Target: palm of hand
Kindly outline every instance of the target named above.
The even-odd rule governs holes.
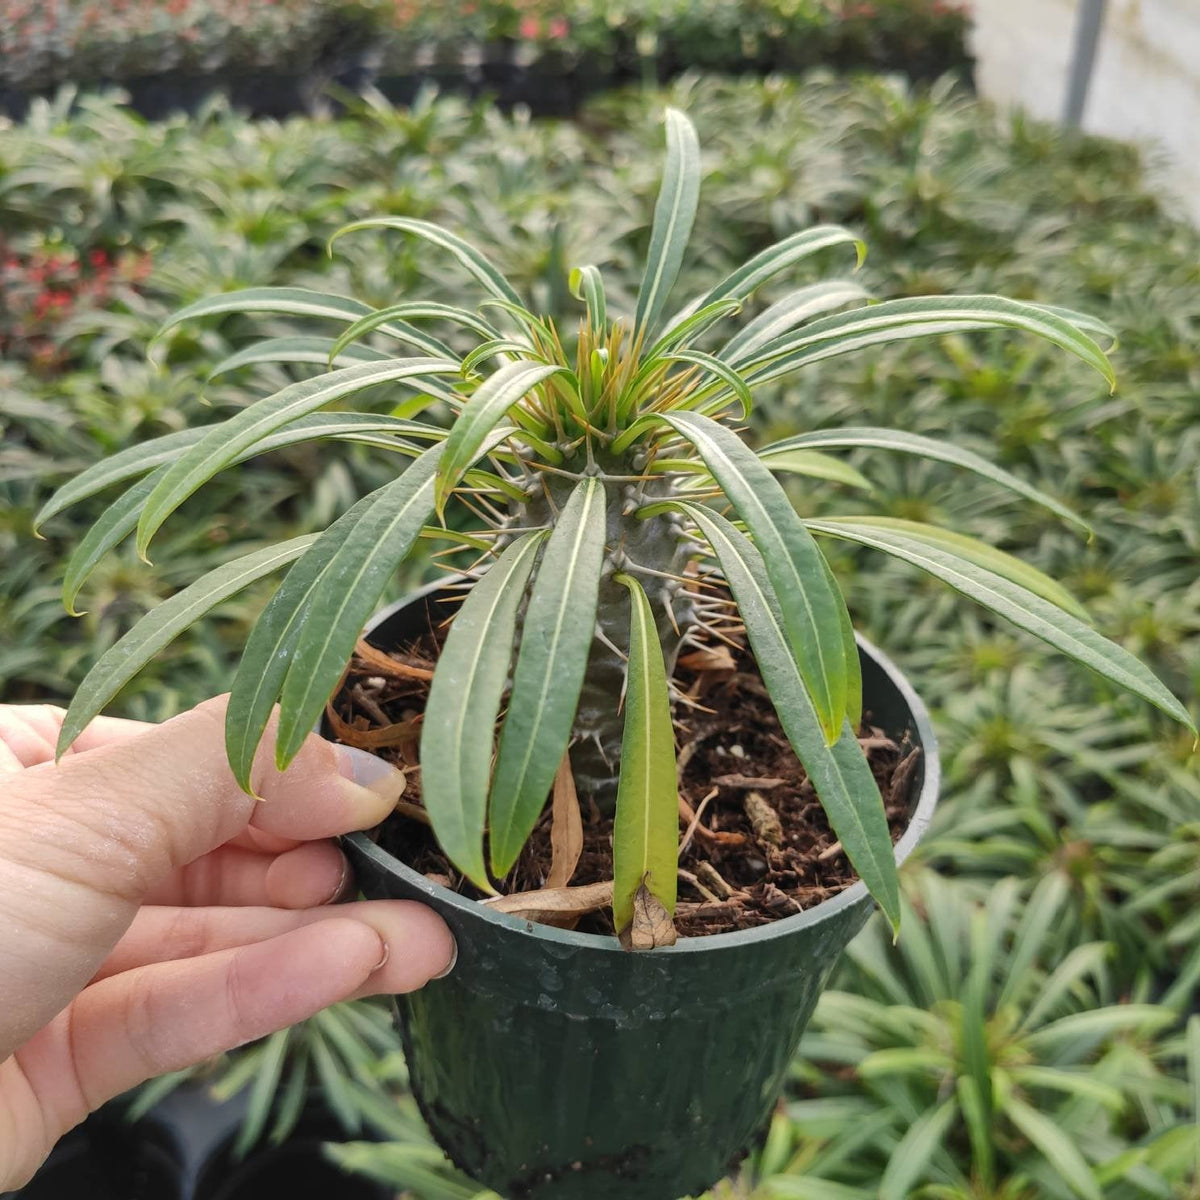
[[[220,701],[212,701],[164,726],[101,719],[80,738],[73,754],[54,767],[53,751],[62,712],[48,707],[0,708],[0,1191],[24,1183],[60,1136],[105,1100],[146,1079],[282,1028],[351,995],[416,988],[443,968],[453,949],[446,929],[428,910],[401,902],[361,903],[325,908],[348,888],[346,864],[330,835],[376,823],[392,807],[396,789],[372,791],[347,779],[333,747],[317,738],[285,776],[271,775],[259,806],[233,786],[220,749]],[[387,947],[402,935],[408,955],[389,959]]]

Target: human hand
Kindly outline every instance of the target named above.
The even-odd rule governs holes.
[[[402,788],[401,775],[379,758],[311,736],[285,773],[271,767],[272,733],[265,739],[253,776],[260,802],[239,790],[226,763],[223,741],[224,699],[219,697],[159,726],[105,718],[93,722],[58,766],[52,762],[63,711],[45,706],[0,708],[0,1193],[29,1180],[58,1138],[103,1102],[142,1081],[271,1033],[351,996],[410,991],[450,969],[454,940],[437,914],[418,904],[392,900],[327,906],[349,889],[348,864],[329,837],[375,825],[390,812]]]

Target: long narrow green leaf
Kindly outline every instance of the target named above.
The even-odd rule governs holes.
[[[1014,938],[1005,976],[995,1003],[995,1008],[999,1010],[1024,999],[1024,988],[1032,982],[1034,967],[1041,956],[1046,938],[1060,919],[1068,889],[1065,875],[1059,871],[1046,875],[1039,881],[1023,910]]]
[[[73,553],[66,568],[63,597],[65,606],[71,613],[80,588],[101,558],[136,527],[138,515],[152,488],[165,473],[165,464],[179,457],[183,450],[199,441],[206,431],[204,427],[186,431],[190,436],[167,448],[151,449],[153,442],[132,449],[147,449],[145,460],[137,463],[126,459],[117,472],[93,475],[90,482],[82,485],[90,493],[161,464],[153,473],[155,484],[148,484],[148,478],[128,490],[103,513]],[[313,440],[330,439],[352,441],[415,454],[418,449],[395,435],[441,440],[446,436],[444,429],[394,417],[355,413],[316,414],[296,420],[237,456],[233,465],[264,453]],[[71,482],[80,485],[83,474]],[[80,492],[68,504],[84,497]],[[113,463],[107,460],[98,467]]]
[[[667,154],[662,182],[656,203],[646,264],[639,291],[634,326],[634,336],[653,333],[679,272],[690,236],[699,199],[701,171],[699,143],[694,126],[684,113],[669,108],[665,113]]]
[[[1078,1148],[1074,1138],[1050,1119],[1014,1096],[1009,1096],[1005,1106],[1005,1111],[1010,1120],[1048,1162],[1055,1173],[1061,1178],[1084,1200],[1103,1200],[1103,1196],[1090,1167]]]
[[[1070,509],[1025,481],[974,453],[935,439],[898,430],[875,427],[846,427],[799,435],[773,443],[760,452],[765,455],[800,448],[867,448],[888,450],[948,463],[976,473],[1048,509],[1091,534],[1091,526]]]
[[[1077,599],[1060,584],[1036,568],[1007,553],[969,536],[923,523],[899,518],[839,515],[835,519],[840,523],[897,533],[954,554],[1016,583],[1084,621],[1090,621],[1089,615]]]
[[[735,314],[741,310],[741,301],[734,298],[725,298],[699,308],[670,327],[641,357],[646,365],[643,369],[653,369],[654,361],[664,355],[669,350],[694,339],[722,318]]]
[[[301,1041],[294,1054],[290,1056],[287,1079],[278,1092],[273,1108],[274,1117],[268,1137],[269,1145],[276,1146],[282,1144],[291,1136],[302,1114],[308,1095],[309,1055],[308,1045]]]
[[[569,277],[569,289],[575,298],[585,302],[590,327],[597,333],[603,333],[607,324],[606,296],[602,276],[597,267],[589,264],[572,270]]]
[[[151,610],[98,660],[78,688],[62,724],[55,755],[61,756],[89,723],[134,675],[181,632],[222,601],[299,557],[315,539],[310,534],[244,556],[212,571]]]
[[[165,465],[159,467],[124,492],[93,524],[71,554],[65,569],[62,594],[62,603],[67,612],[73,616],[83,615],[74,606],[84,583],[101,560],[133,531],[145,501],[167,470]]]
[[[995,1144],[990,1112],[979,1098],[979,1089],[975,1078],[967,1074],[960,1074],[956,1080],[956,1092],[967,1130],[974,1168],[985,1188],[990,1188],[994,1177]]]
[[[1142,1030],[1148,1032],[1174,1024],[1177,1018],[1176,1013],[1162,1005],[1143,1003],[1124,1003],[1067,1015],[1040,1027],[1027,1035],[1027,1045],[1039,1054],[1052,1055],[1068,1046],[1074,1051],[1082,1047],[1089,1052],[1097,1045],[1126,1030]]]
[[[909,1128],[892,1153],[880,1182],[879,1200],[908,1200],[916,1184],[928,1171],[931,1161],[940,1148],[947,1131],[958,1114],[958,1104],[952,1097],[921,1116]]]
[[[755,351],[808,319],[834,310],[849,302],[868,299],[868,292],[858,284],[843,280],[833,280],[810,285],[796,290],[769,307],[738,331],[716,355],[723,360],[735,364],[745,359],[752,358]]]
[[[1112,945],[1104,942],[1093,942],[1074,947],[1043,982],[1034,1001],[1026,1010],[1018,1027],[1018,1032],[1035,1029],[1048,1017],[1054,1013],[1060,1002],[1069,997],[1086,975],[1098,976],[1111,953]]]
[[[786,450],[775,452],[761,452],[757,455],[773,474],[792,474],[834,482],[869,492],[875,490],[870,481],[858,471],[841,460],[817,450]],[[688,487],[711,489],[715,483],[699,461],[655,458],[654,470],[692,471],[697,477],[686,482]]]
[[[753,396],[744,379],[727,364],[711,355],[696,350],[681,350],[664,356],[663,361],[687,363],[699,367],[704,373],[716,376],[730,388],[742,405],[741,419],[748,418],[753,408]],[[712,414],[727,406],[727,400],[719,399],[711,402],[703,411]]]
[[[238,455],[288,423],[351,394],[378,384],[457,372],[457,364],[449,359],[415,358],[357,365],[289,385],[274,395],[254,403],[226,421],[206,430],[204,436],[176,460],[147,500],[138,523],[138,551],[144,558],[151,538],[170,514],[214,475],[234,461]]]
[[[842,616],[845,606],[840,594],[830,587],[821,553],[777,481],[734,432],[701,414],[674,412],[661,414],[659,418],[691,442],[749,530],[765,560],[773,588],[781,605],[789,643],[830,745],[838,739],[846,716],[847,680],[842,651]]]
[[[760,383],[786,375],[804,365],[870,346],[933,335],[1010,327],[1037,335],[1071,353],[1094,368],[1115,391],[1116,376],[1104,352],[1094,340],[1065,319],[1041,307],[991,295],[937,296],[888,301],[829,317],[761,346],[753,356],[738,363],[750,372],[751,383]]]
[[[521,355],[525,361],[543,361],[541,356],[535,354],[528,345],[513,338],[497,337],[481,344],[462,359],[461,372],[464,378],[470,376],[481,362],[498,355],[515,353]]]
[[[350,346],[335,351],[335,341],[329,338],[298,336],[288,336],[260,340],[226,358],[210,371],[208,376],[210,380],[244,366],[265,363],[294,363],[345,366],[358,362],[385,361],[391,357],[382,351],[366,346]]]
[[[857,731],[862,721],[863,701],[863,688],[860,657],[852,622],[839,586],[826,557],[822,551],[821,560],[830,589],[836,592],[842,599],[840,610],[841,642],[847,680],[846,716],[851,728]]]
[[[606,528],[606,499],[603,483],[590,477],[575,487],[545,548],[525,616],[507,715],[503,724],[490,795],[490,853],[492,872],[500,879],[510,870],[543,808],[569,740],[593,638]]]
[[[357,299],[302,288],[282,287],[255,287],[203,298],[176,311],[162,324],[155,335],[156,340],[173,328],[196,318],[235,313],[271,313],[296,316],[352,320],[372,310]]]
[[[853,865],[895,929],[899,927],[901,908],[896,864],[883,803],[867,760],[849,723],[845,722],[837,742],[829,748],[805,683],[792,656],[779,603],[761,553],[732,524],[711,510],[688,502],[670,502],[696,524],[713,549],[738,606],[758,666],[785,733],[809,777],[833,829]],[[841,649],[840,631],[834,646]]]
[[[760,452],[758,457],[774,474],[795,474],[836,482],[865,491],[875,490],[869,480],[861,473],[841,460],[814,450],[785,450]]]
[[[975,1145],[975,1135],[969,1130],[976,1156],[976,1164],[989,1183],[995,1167],[991,1128],[994,1117],[995,1091],[992,1056],[989,1044],[987,1023],[988,997],[997,954],[996,941],[1008,928],[1007,910],[1015,900],[1017,880],[1001,882],[989,901],[991,923],[984,912],[973,911],[969,917],[970,967],[962,994],[961,1041],[964,1070],[962,1077],[972,1085],[960,1093],[964,1099],[964,1115],[969,1119],[973,1118],[988,1129],[988,1148],[983,1150]]]
[[[472,589],[451,624],[429,692],[421,735],[422,797],[440,846],[455,866],[484,891],[493,892],[484,861],[483,847],[496,720],[511,663],[518,609],[546,532],[537,530],[513,542]]]
[[[458,236],[435,224],[422,220],[400,217],[380,217],[357,221],[342,227],[330,238],[329,247],[339,238],[346,234],[366,229],[391,229],[415,235],[450,252],[486,290],[494,296],[518,306],[522,306],[521,298],[499,271],[475,248]]]
[[[545,345],[553,345],[554,335],[546,321],[538,317],[522,304],[499,298],[491,298],[480,301],[479,309],[497,308],[513,317],[531,337],[531,347],[526,350],[527,355],[532,348],[532,342],[539,340]]]
[[[330,360],[342,353],[349,345],[368,333],[386,326],[392,321],[403,321],[408,318],[444,320],[450,321],[477,334],[486,339],[495,339],[499,332],[479,316],[463,308],[439,303],[414,301],[400,303],[365,315],[349,326],[333,343],[328,356]]]
[[[1120,1088],[1104,1082],[1087,1069],[1072,1071],[1064,1069],[1031,1065],[1009,1067],[1012,1079],[1024,1088],[1038,1088],[1056,1091],[1066,1095],[1092,1101],[1118,1113],[1125,1105],[1125,1096]]]
[[[1093,316],[1060,306],[1039,303],[1034,306],[1063,319],[1083,332],[1093,335],[1098,335],[1108,339],[1109,344],[1105,349],[1105,353],[1110,353],[1117,348],[1119,340],[1116,331],[1105,322]]]
[[[402,475],[379,491],[372,506],[360,517],[323,572],[310,599],[281,692],[281,707],[276,746],[276,764],[281,771],[291,762],[322,713],[390,576],[408,553],[433,509],[434,477],[445,445],[437,445],[424,452]]]
[[[238,1161],[257,1142],[263,1131],[275,1100],[278,1086],[284,1068],[291,1030],[285,1029],[272,1034],[265,1042],[262,1060],[251,1087],[246,1109],[232,1151],[233,1158]]]
[[[227,757],[238,785],[252,793],[251,773],[255,755],[280,692],[315,588],[322,574],[360,518],[378,498],[381,488],[359,501],[328,527],[298,561],[293,565],[256,622],[248,638],[234,680],[226,710],[225,737]]]
[[[635,896],[642,885],[661,902],[669,914],[674,912],[677,888],[679,812],[675,748],[665,664],[651,605],[641,585],[629,575],[617,574],[614,579],[629,589],[631,600],[630,642],[619,782],[613,833],[614,923],[619,932],[633,921]]]
[[[840,226],[819,225],[794,233],[761,251],[732,272],[706,294],[695,307],[701,308],[727,297],[745,301],[765,282],[821,250],[840,245],[853,245],[856,251],[856,266],[860,266],[866,257],[866,245],[860,238]]]
[[[313,1023],[308,1028],[308,1042],[324,1102],[346,1131],[356,1134],[361,1128],[361,1116],[354,1102],[349,1080],[344,1069],[337,1061],[320,1027]]]
[[[376,311],[357,299],[300,288],[280,287],[258,287],[204,298],[173,313],[154,335],[155,342],[172,328],[196,318],[237,313],[264,313],[352,321]],[[397,323],[384,330],[435,357],[449,357],[452,352],[445,344],[413,327]]]
[[[158,466],[174,460],[185,450],[196,444],[205,434],[205,428],[190,428],[154,438],[120,451],[90,466],[57,489],[49,498],[35,516],[33,526],[35,533],[49,519],[73,505],[115,484],[140,476]]]
[[[236,458],[233,465],[271,451],[314,440],[330,439],[357,442],[416,456],[420,451],[418,447],[395,436],[401,432],[427,439],[441,440],[446,435],[444,430],[393,417],[356,413],[332,414],[316,413],[294,422],[259,442]],[[63,584],[63,605],[73,615],[79,615],[74,606],[83,585],[104,556],[135,529],[144,503],[167,471],[164,464],[122,494],[95,522],[73,552],[66,566]]]
[[[523,362],[505,364],[480,385],[465,406],[451,428],[446,441],[446,452],[439,468],[436,492],[436,505],[439,512],[464,472],[477,460],[488,435],[514,406],[542,381],[565,370],[562,366]]]
[[[1082,622],[1019,585],[948,552],[901,535],[833,521],[809,521],[812,530],[853,541],[878,549],[923,569],[994,612],[1031,633],[1120,686],[1144,698],[1195,733],[1195,726],[1187,709],[1138,659]]]

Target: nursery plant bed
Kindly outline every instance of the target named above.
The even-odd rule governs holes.
[[[774,920],[759,911],[753,928],[681,938],[674,946],[638,953],[626,952],[612,934],[565,930],[507,915],[436,881],[383,848],[406,843],[394,826],[415,824],[393,817],[393,828],[344,840],[364,892],[371,898],[407,898],[430,904],[449,922],[459,944],[459,962],[450,976],[396,1002],[413,1089],[434,1136],[460,1168],[512,1200],[601,1200],[668,1200],[702,1191],[735,1166],[769,1115],[804,1027],[842,949],[861,928],[874,906],[865,888],[831,867],[821,885],[834,895]],[[894,801],[897,860],[906,858],[926,830],[937,799],[939,769],[936,744],[925,709],[902,675],[876,649],[860,641],[865,704],[879,741],[909,748],[892,766],[880,745],[871,755],[881,775],[905,761],[903,816]],[[378,614],[368,638],[380,650],[402,650],[419,642],[453,610],[454,594],[434,585]],[[684,933],[700,933],[704,921],[684,918]],[[684,792],[698,765],[695,754],[684,770]],[[810,830],[817,845],[821,821],[813,815]]]

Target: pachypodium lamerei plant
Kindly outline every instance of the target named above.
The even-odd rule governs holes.
[[[275,337],[232,355],[217,372],[257,362],[326,363],[328,372],[293,384],[217,424],[156,439],[91,467],[48,500],[38,523],[103,487],[137,478],[84,538],[67,567],[64,598],[70,609],[100,556],[134,532],[142,556],[167,518],[215,473],[272,449],[321,438],[366,443],[412,459],[394,480],[363,498],[326,530],[233,560],[159,605],[99,660],[78,691],[62,728],[61,752],[137,670],[187,625],[242,587],[292,564],[249,638],[228,704],[227,747],[236,778],[249,790],[257,747],[277,702],[276,765],[285,767],[319,719],[391,575],[422,537],[454,539],[480,551],[471,588],[450,626],[430,689],[421,740],[423,798],[442,849],[467,878],[489,893],[503,882],[540,816],[567,748],[579,789],[614,807],[615,926],[628,926],[641,887],[671,912],[677,877],[678,807],[669,679],[681,645],[732,618],[741,624],[783,727],[852,863],[894,924],[901,906],[882,799],[856,735],[862,703],[858,653],[843,596],[814,535],[859,542],[917,566],[1193,728],[1189,713],[1143,664],[1093,630],[1075,600],[1051,579],[999,550],[938,527],[877,517],[801,520],[775,475],[866,482],[827,450],[864,447],[922,456],[971,470],[1085,528],[1086,524],[1056,500],[975,454],[902,430],[860,427],[803,432],[754,453],[739,434],[759,386],[829,357],[912,337],[1008,327],[1044,338],[1085,361],[1114,386],[1100,322],[1067,310],[989,296],[937,296],[870,304],[860,287],[843,279],[801,287],[764,310],[721,345],[717,331],[763,284],[820,251],[864,252],[853,233],[830,225],[795,233],[763,251],[676,312],[667,308],[696,212],[702,168],[695,129],[682,113],[668,111],[666,164],[635,313],[612,318],[594,265],[571,272],[583,317],[571,337],[534,313],[484,256],[454,234],[421,220],[390,216],[358,221],[335,234],[390,230],[422,239],[456,259],[488,295],[475,309],[409,300],[377,310],[352,299],[295,289],[249,289],[200,301],[177,313],[165,328],[209,314],[271,312],[343,322],[339,338]],[[321,410],[381,384],[401,384],[416,394],[384,413]],[[414,322],[442,322],[478,342],[465,356]],[[372,334],[417,349],[419,357],[396,357],[361,340]],[[478,519],[466,533],[444,523],[452,502]]]

